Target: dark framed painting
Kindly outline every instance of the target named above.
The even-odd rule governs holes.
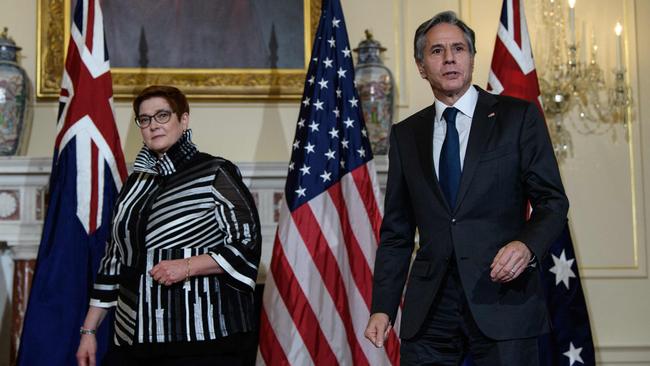
[[[234,100],[257,99],[300,99],[311,50],[312,38],[318,25],[321,0],[98,0],[102,8],[106,42],[110,58],[115,98],[131,98],[146,85],[165,84],[178,86],[192,99]],[[70,21],[76,0],[38,0],[37,93],[38,98],[58,97],[64,62],[70,31]]]

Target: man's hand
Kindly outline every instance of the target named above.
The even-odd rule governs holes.
[[[371,341],[375,346],[379,348],[383,347],[383,343],[387,338],[392,326],[390,323],[388,315],[384,313],[375,313],[370,316],[368,324],[364,334],[367,339]]]
[[[527,267],[532,257],[532,254],[529,248],[521,241],[512,241],[500,249],[494,259],[490,267],[491,271],[490,275],[493,282],[503,283],[511,281],[519,276]]]

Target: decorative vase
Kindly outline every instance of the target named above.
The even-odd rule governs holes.
[[[17,53],[21,48],[16,46],[15,42],[8,35],[6,26],[0,36],[0,156],[6,156],[22,154],[26,146],[26,138],[29,129],[25,122],[26,108],[29,97],[29,87],[27,75],[23,68],[18,65],[17,60]]]
[[[378,41],[374,40],[372,34],[366,29],[366,39],[360,42],[358,47],[353,50],[358,53],[358,60],[355,70],[355,80],[361,103],[366,126],[374,155],[384,155],[388,153],[389,134],[393,118],[395,87],[394,81],[391,71],[383,64],[380,53],[386,50]]]

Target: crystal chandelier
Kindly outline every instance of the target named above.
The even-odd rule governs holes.
[[[600,135],[611,132],[614,140],[617,139],[615,126],[622,125],[626,128],[630,119],[629,112],[632,101],[630,89],[625,80],[621,35],[622,27],[618,22],[615,28],[616,39],[617,65],[613,72],[613,81],[608,84],[603,70],[597,62],[598,47],[592,34],[589,47],[586,43],[585,29],[583,24],[581,42],[576,42],[575,19],[575,0],[568,0],[568,38],[565,19],[566,3],[560,0],[542,0],[543,29],[546,36],[538,43],[545,52],[541,53],[543,67],[540,71],[540,86],[544,111],[549,121],[549,129],[557,159],[562,161],[573,154],[572,138],[566,128],[566,120],[572,121],[577,132],[586,135]],[[574,110],[577,114],[577,118],[565,118]],[[587,62],[587,49],[590,54]]]

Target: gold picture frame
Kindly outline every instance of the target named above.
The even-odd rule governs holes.
[[[114,98],[131,98],[147,85],[156,84],[173,85],[182,89],[189,98],[212,100],[295,100],[301,97],[310,56],[312,40],[318,26],[320,14],[321,0],[304,0],[304,67],[300,69],[277,68],[271,69],[245,68],[200,69],[154,68],[111,68]],[[39,99],[55,98],[59,95],[66,51],[70,32],[70,8],[71,0],[38,0],[37,47],[37,71],[36,94]]]

